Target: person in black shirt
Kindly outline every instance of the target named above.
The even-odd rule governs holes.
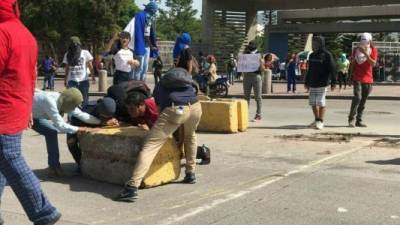
[[[331,53],[326,49],[325,44],[325,39],[321,36],[314,36],[312,44],[313,52],[309,58],[309,65],[308,72],[306,76],[305,84],[305,88],[310,91],[309,98],[309,103],[312,108],[315,117],[315,121],[309,126],[319,129],[323,129],[324,125],[323,122],[324,116],[326,109],[326,99],[327,87],[331,82],[331,88],[332,92],[335,88],[337,75],[337,68],[336,63]]]

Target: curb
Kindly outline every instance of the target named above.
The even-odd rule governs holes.
[[[308,99],[308,95],[265,95],[265,94],[261,96],[264,99]],[[369,96],[368,99],[371,100],[394,101],[396,101],[400,100],[400,96]],[[338,100],[352,100],[353,96],[326,96],[327,99]],[[242,98],[245,96],[241,95],[228,95],[228,98]]]
[[[265,95],[265,94],[261,96],[264,99],[308,99],[308,95]],[[371,100],[392,101],[400,101],[400,96],[371,96],[367,99]],[[352,96],[328,96],[325,98],[329,99],[334,100],[350,100],[354,97]],[[101,97],[105,96],[106,92],[91,92],[90,91],[89,96],[96,97]],[[227,99],[228,98],[244,98],[244,96],[242,95],[228,95]]]

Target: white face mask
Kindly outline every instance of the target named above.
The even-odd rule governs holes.
[[[369,46],[369,41],[365,39],[363,39],[360,41],[360,45],[365,47]]]

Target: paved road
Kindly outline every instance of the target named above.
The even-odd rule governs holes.
[[[263,100],[264,119],[260,122],[252,123],[248,132],[235,134],[199,134],[199,142],[208,144],[212,149],[212,163],[208,166],[198,166],[198,184],[188,185],[177,183],[140,191],[140,198],[136,203],[130,204],[114,202],[110,199],[117,194],[121,187],[102,183],[79,177],[50,180],[46,177],[46,153],[44,140],[31,130],[25,133],[23,141],[24,155],[38,176],[43,180],[42,185],[51,200],[64,215],[59,225],[85,224],[129,225],[138,224],[183,224],[188,225],[209,224],[238,225],[256,224],[291,225],[295,224],[342,225],[378,225],[400,224],[400,191],[399,155],[400,123],[400,101],[369,101],[365,120],[370,127],[366,129],[351,129],[346,127],[346,114],[350,101],[328,101],[329,107],[326,120],[327,129],[320,131],[312,130],[305,127],[311,120],[312,116],[306,100]],[[21,207],[10,189],[6,188],[2,201],[2,211],[7,225],[22,225],[29,224]],[[65,144],[65,137],[60,134],[61,157],[63,165],[66,169],[72,171],[74,166]],[[376,141],[390,136],[394,139],[379,142]],[[254,112],[254,104],[251,104],[251,116]]]

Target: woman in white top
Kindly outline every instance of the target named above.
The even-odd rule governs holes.
[[[82,94],[83,98],[83,106],[87,106],[89,95],[88,96],[90,84],[89,81],[89,75],[87,69],[89,69],[92,79],[93,83],[96,82],[94,74],[92,62],[93,58],[89,51],[81,49],[81,43],[79,37],[74,36],[70,38],[70,42],[71,41],[69,46],[68,51],[64,56],[63,62],[65,65],[65,85],[69,88],[74,87],[80,90]]]
[[[126,81],[132,80],[132,70],[138,67],[140,63],[134,58],[134,54],[132,50],[128,47],[131,40],[131,36],[129,32],[124,31],[120,33],[115,33],[113,37],[108,44],[106,50],[109,54],[114,55],[113,58],[115,65],[115,72],[113,78],[113,84],[115,85],[120,83]]]

